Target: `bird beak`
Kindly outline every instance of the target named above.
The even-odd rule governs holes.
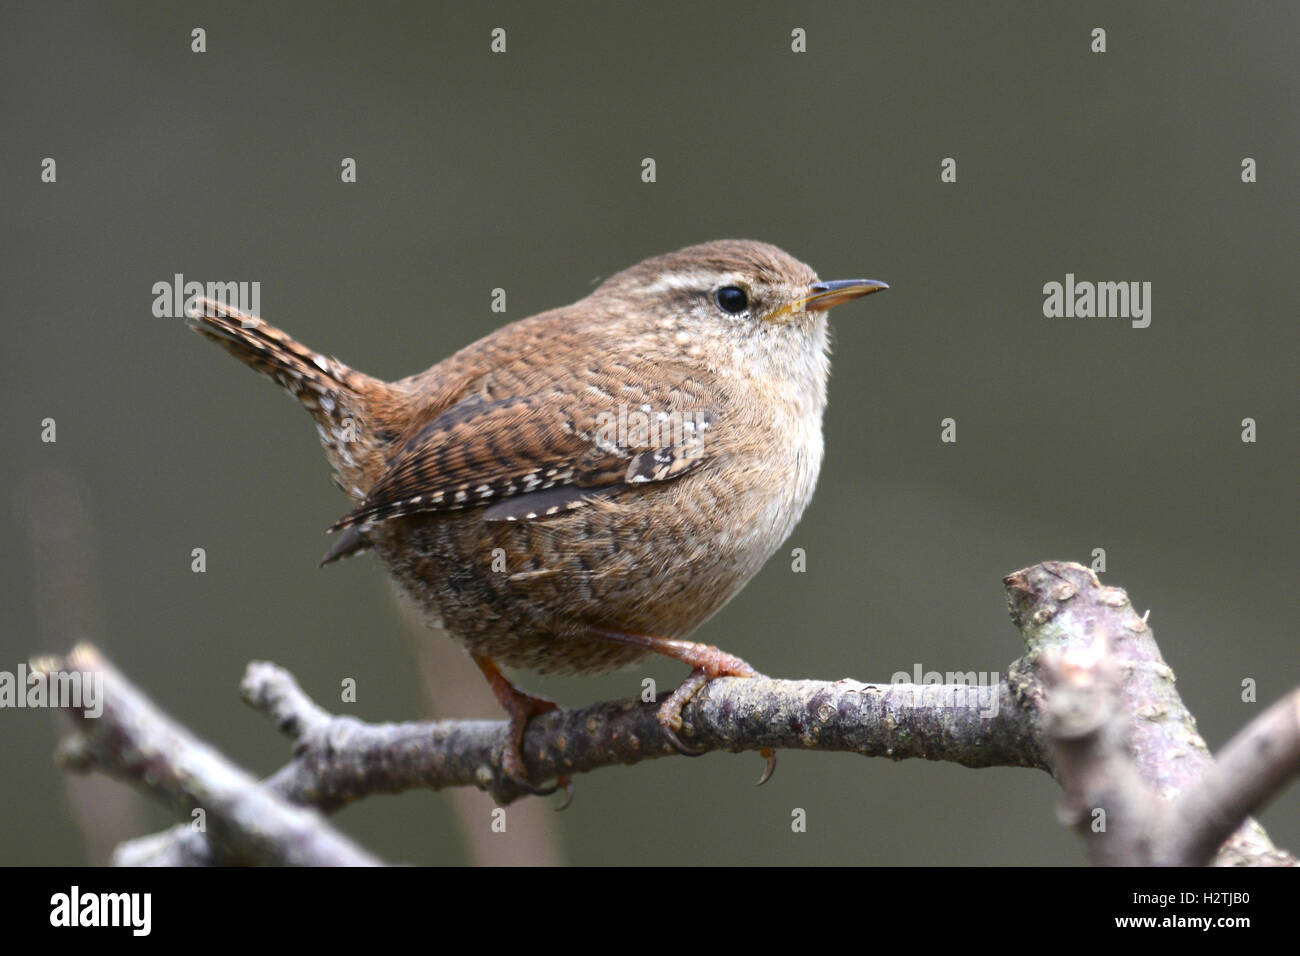
[[[843,303],[889,287],[886,283],[870,279],[851,279],[818,282],[809,287],[809,295],[799,301],[796,306],[808,311],[822,311]]]

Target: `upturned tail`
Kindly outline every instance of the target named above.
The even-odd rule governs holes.
[[[365,499],[364,463],[375,447],[368,429],[377,424],[375,404],[381,404],[392,386],[313,350],[267,322],[214,300],[201,298],[186,320],[192,329],[220,345],[245,364],[273,379],[298,399],[316,421],[318,434],[333,468],[336,483],[353,498]]]

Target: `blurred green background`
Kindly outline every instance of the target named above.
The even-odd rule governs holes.
[[[1212,748],[1295,684],[1296,416],[1297,7],[1283,4],[781,4],[65,4],[9,2],[0,13],[4,424],[0,670],[89,636],[166,710],[248,769],[267,774],[287,758],[287,743],[236,695],[245,662],[268,658],[289,667],[324,705],[372,720],[409,719],[436,711],[457,717],[497,713],[451,642],[431,632],[412,641],[379,563],[368,557],[317,570],[326,526],[348,507],[331,483],[308,416],[178,321],[152,317],[152,283],[187,278],[260,281],[262,314],[313,346],[384,378],[412,374],[500,325],[489,291],[507,289],[510,320],[583,297],[593,281],[650,255],[717,237],[776,242],[829,277],[867,275],[891,282],[891,292],[837,311],[826,461],[816,499],[784,551],[699,635],[776,676],[878,679],[913,669],[1004,671],[1021,647],[1004,609],[1000,576],[1046,557],[1085,561],[1104,547],[1108,573],[1144,609]],[[510,812],[508,834],[489,836],[487,798],[423,792],[370,799],[339,814],[338,825],[388,860],[429,863],[507,860],[578,863],[1077,864],[1083,847],[1053,819],[1058,788],[1041,772],[787,752],[772,783],[756,790],[757,755],[664,760],[580,777],[573,807],[554,815],[543,800]],[[66,778],[50,761],[59,726],[48,711],[0,711],[0,863],[101,862],[112,843],[171,823],[166,812],[101,779]],[[1119,319],[1044,319],[1042,285],[1070,272],[1082,279],[1151,281],[1154,321],[1142,331]],[[641,670],[596,680],[517,678],[571,706],[637,692]],[[1279,845],[1300,850],[1300,804],[1294,787],[1260,817]],[[649,670],[667,688],[685,669],[664,661]],[[343,677],[358,680],[356,705],[337,702]],[[788,550],[806,548],[808,573],[791,574]],[[358,183],[340,183],[341,158],[358,160]],[[508,53],[489,53],[489,32],[507,29]],[[957,444],[939,442],[939,421],[957,419]],[[958,160],[958,182],[940,183],[942,158]],[[1258,160],[1259,183],[1240,182],[1245,156]],[[191,548],[207,549],[208,572],[191,573]],[[57,184],[40,182],[42,158],[57,159]],[[1089,52],[1095,26],[1107,29],[1108,53]],[[207,30],[207,53],[190,52],[191,28]],[[1242,418],[1258,421],[1258,443],[1241,443]],[[1240,702],[1246,678],[1258,680],[1260,704]],[[39,441],[43,418],[57,420],[57,444]],[[657,160],[657,183],[640,182],[642,158]],[[808,811],[807,833],[791,833],[792,808]],[[807,54],[790,52],[793,28],[807,30]]]

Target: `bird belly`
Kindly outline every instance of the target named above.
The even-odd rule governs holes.
[[[615,670],[641,660],[647,652],[592,635],[588,625],[659,637],[686,638],[741,590],[789,535],[810,499],[821,460],[820,432],[815,443],[789,450],[782,461],[762,461],[761,477],[733,467],[697,472],[663,485],[596,500],[570,512],[527,522],[487,522],[481,510],[442,514],[416,514],[380,523],[369,534],[376,551],[413,599],[468,649],[505,664],[548,673],[597,673]]]

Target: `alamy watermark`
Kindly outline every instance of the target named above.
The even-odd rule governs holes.
[[[924,671],[918,662],[911,673],[896,671],[890,678],[892,685],[909,684],[914,688],[912,706],[916,708],[945,708],[976,709],[982,718],[995,718],[999,711],[1001,676],[999,672],[952,672]]]
[[[1074,273],[1066,273],[1065,282],[1049,281],[1043,287],[1043,315],[1050,318],[1119,318],[1130,319],[1132,328],[1147,328],[1151,323],[1151,297],[1152,283],[1148,281],[1076,281]]]
[[[205,283],[194,280],[187,281],[182,273],[176,273],[170,281],[164,280],[154,283],[151,290],[154,297],[151,313],[158,318],[181,318],[198,314],[214,315],[212,306],[200,307],[199,300],[206,298],[230,309],[236,310],[250,316],[260,315],[260,281],[209,281]]]
[[[99,671],[46,671],[42,669],[30,669],[20,662],[16,672],[0,671],[0,708],[39,708],[80,709],[86,718],[99,718],[103,713],[104,691],[103,673]]]
[[[148,892],[83,892],[79,886],[74,884],[67,893],[57,893],[51,896],[49,922],[52,927],[114,927],[129,928],[134,936],[148,936],[151,931],[152,894]]]

